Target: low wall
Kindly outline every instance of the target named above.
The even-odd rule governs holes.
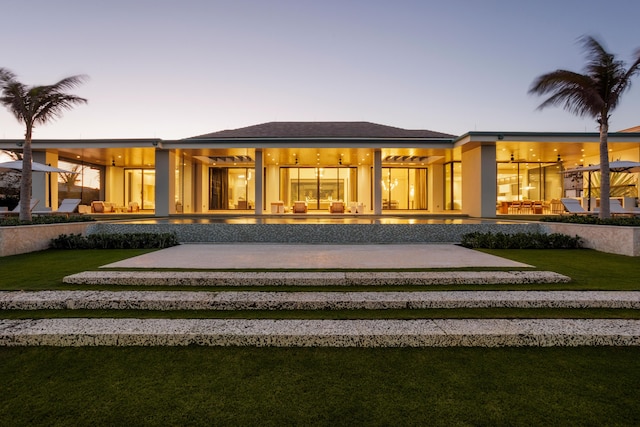
[[[585,247],[604,252],[630,256],[640,256],[640,227],[611,226],[607,225],[592,225],[548,222],[543,224],[543,230],[548,233],[559,233],[568,235],[581,237]]]
[[[0,257],[32,252],[48,249],[51,240],[62,234],[85,234],[87,229],[92,224],[87,222],[79,222],[77,223],[47,224],[39,225],[4,226],[0,228]]]
[[[43,250],[49,247],[50,240],[62,234],[129,233],[156,233],[175,232],[181,243],[319,243],[333,244],[348,243],[459,243],[464,234],[473,232],[532,233],[538,232],[557,233],[581,237],[585,246],[599,251],[630,256],[640,256],[640,227],[629,227],[556,223],[525,223],[501,224],[493,223],[471,224],[174,224],[170,223],[152,224],[133,224],[89,222],[5,227],[0,227],[0,257]]]
[[[93,223],[87,234],[100,233],[158,233],[175,232],[181,243],[297,243],[352,244],[381,243],[459,243],[463,235],[472,232],[500,232],[510,234],[516,233],[541,232],[540,223],[516,223],[504,224],[492,223],[468,224],[326,224],[309,223],[289,224],[226,224],[222,223],[192,224],[162,223],[155,224],[109,223]]]

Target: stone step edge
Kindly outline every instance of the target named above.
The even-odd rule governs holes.
[[[482,347],[528,346],[539,347],[564,346],[640,346],[640,320],[602,319],[435,319],[400,320],[306,320],[192,319],[63,319],[0,320],[0,346],[175,346],[198,345],[202,346],[309,347]]]
[[[87,271],[64,277],[62,282],[69,284],[152,286],[343,286],[426,285],[509,284],[562,283],[570,282],[570,277],[548,271],[439,271],[417,272],[233,272],[191,271],[180,272],[158,271]]]
[[[346,310],[435,309],[474,308],[546,308],[569,309],[605,308],[616,309],[640,309],[640,291],[443,291],[399,292],[395,291],[377,292],[364,291],[360,292],[301,292],[225,291],[75,291],[0,291],[0,310],[160,310],[164,311],[181,310]]]

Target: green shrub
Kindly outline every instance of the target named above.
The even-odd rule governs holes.
[[[573,237],[558,233],[549,234],[539,233],[517,233],[513,234],[497,233],[485,233],[476,232],[463,235],[461,245],[468,248],[507,249],[576,249],[582,247],[582,239],[578,236]]]
[[[573,223],[578,224],[610,225],[623,226],[640,226],[640,217],[621,216],[617,216],[605,219],[600,219],[599,217],[590,215],[568,215],[566,216],[554,216],[541,218],[540,221],[551,222]]]
[[[179,244],[176,233],[126,233],[122,234],[92,234],[87,236],[83,236],[79,234],[61,235],[51,241],[51,248],[58,249],[146,249],[165,248],[178,245]]]
[[[95,221],[92,217],[80,215],[72,215],[68,216],[51,214],[51,215],[34,216],[31,221],[21,221],[18,216],[12,216],[0,219],[0,226],[10,226],[29,225],[52,224],[64,223],[83,222]]]

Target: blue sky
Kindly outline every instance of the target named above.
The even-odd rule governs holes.
[[[411,129],[430,129],[459,135],[469,131],[597,131],[592,120],[577,118],[559,108],[536,111],[541,100],[526,93],[535,76],[560,68],[581,71],[585,60],[576,39],[587,33],[595,36],[628,63],[640,43],[637,21],[640,11],[640,2],[633,0],[594,1],[590,0],[444,0],[440,1],[376,0],[275,0],[271,1],[119,0],[73,0],[49,1],[24,0],[7,2],[2,6],[2,66],[14,71],[25,84],[47,84],[73,74],[87,74],[91,79],[74,92],[90,100],[55,122],[35,129],[34,138],[153,138],[174,139],[272,121],[368,121]],[[640,124],[640,76],[614,113],[611,128],[615,131]],[[0,138],[22,138],[24,130],[6,110],[0,110]]]

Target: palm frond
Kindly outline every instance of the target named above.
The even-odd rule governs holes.
[[[3,84],[3,85],[8,82],[13,81],[16,79],[16,75],[8,69],[0,67],[0,80]]]

